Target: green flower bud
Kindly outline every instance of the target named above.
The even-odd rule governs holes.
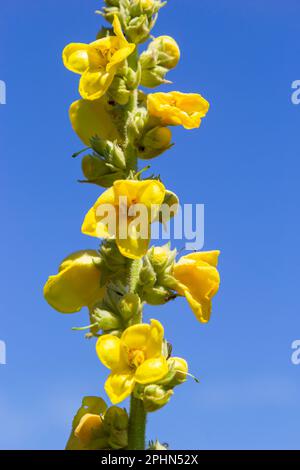
[[[178,45],[176,41],[172,37],[168,36],[161,36],[154,39],[150,44],[148,48],[149,52],[156,52],[157,56],[157,64],[170,70],[174,68],[177,64],[180,58],[180,50]]]
[[[125,409],[120,408],[116,406],[111,406],[106,412],[104,417],[104,421],[103,428],[104,426],[104,431],[108,437],[108,443],[110,448],[115,449],[120,449],[126,447],[128,444],[128,415]]]
[[[100,249],[100,253],[101,261],[100,265],[101,273],[101,281],[104,286],[109,280],[116,278],[121,278],[126,272],[127,267],[127,263],[126,259],[121,254],[117,246],[116,241],[112,239],[109,239],[102,242]]]
[[[138,146],[139,153],[139,157],[143,159],[150,159],[156,157],[161,154],[167,150],[172,146],[171,142],[172,136],[171,130],[166,127],[155,127],[147,132],[139,143]]]
[[[165,79],[165,77],[168,71],[176,66],[180,57],[180,51],[178,45],[174,39],[168,36],[160,36],[152,41],[148,47],[149,48],[140,55],[140,62],[142,71],[141,80],[141,84],[149,88],[153,88],[165,83],[171,83]]]
[[[126,169],[126,161],[125,156],[120,146],[116,143],[101,139],[98,137],[93,137],[91,140],[91,145],[94,151],[98,153],[99,155],[103,156],[106,162],[112,165],[117,169]]]
[[[107,173],[107,168],[105,162],[98,157],[94,155],[85,155],[82,160],[82,171],[87,180],[92,181],[94,181],[101,177]]]
[[[150,287],[155,285],[157,279],[156,274],[148,258],[146,256],[143,261],[143,266],[140,271],[139,279],[139,283],[144,286]]]
[[[105,188],[109,188],[116,180],[124,178],[124,172],[116,168],[111,164],[107,163],[96,155],[85,155],[82,160],[81,165],[82,171],[87,181],[87,182],[96,184]]]
[[[170,84],[171,82],[165,79],[165,77],[168,71],[168,69],[162,66],[157,65],[147,68],[143,66],[142,59],[144,57],[141,57],[142,72],[141,75],[141,85],[145,87],[152,88],[154,88],[163,84]]]
[[[144,108],[139,108],[135,113],[131,113],[128,125],[128,135],[131,140],[137,139],[140,135],[142,133],[147,121],[148,116],[147,115],[147,110]]]
[[[155,384],[145,386],[143,394],[143,399],[144,407],[147,412],[153,412],[158,410],[164,406],[169,402],[171,397],[173,394],[173,390],[167,390],[163,387]]]
[[[127,87],[124,78],[123,78],[116,76],[113,81],[112,84],[109,89],[109,95],[113,101],[114,101],[120,105],[125,105],[128,103],[130,96],[130,91]]]
[[[133,293],[129,293],[125,295],[124,295],[120,301],[119,304],[119,310],[122,317],[125,321],[127,321],[131,318],[135,317],[140,313],[141,309],[141,303],[140,299],[138,295]]]
[[[157,274],[164,272],[170,265],[174,263],[177,251],[176,250],[170,250],[170,242],[162,246],[153,246],[147,251],[147,256],[152,266]]]
[[[114,3],[113,1],[110,3],[106,2],[108,6],[103,8],[103,12],[99,11],[96,11],[96,13],[101,14],[108,22],[113,23],[114,17],[116,14],[119,18],[120,17],[119,2],[121,0],[116,0]]]
[[[104,417],[104,428],[107,432],[111,432],[114,429],[119,430],[117,431],[123,430],[128,428],[128,415],[126,409],[121,408],[116,406],[112,406],[106,410]]]
[[[91,314],[91,318],[93,322],[97,322],[98,324],[99,329],[105,331],[117,329],[121,326],[120,318],[115,314],[109,311],[105,310],[100,307],[95,306],[92,311]]]
[[[126,75],[126,84],[129,90],[132,90],[138,87],[140,83],[141,77],[141,67],[139,63],[138,63],[136,71],[129,67]]]
[[[151,30],[151,24],[146,14],[141,15],[141,16],[133,18],[129,23],[126,29],[126,34],[130,42],[132,42],[138,44],[145,42],[148,38]]]
[[[167,375],[159,382],[159,384],[167,387],[172,388],[185,382],[187,378],[188,370],[188,365],[186,361],[182,358],[176,357],[170,357],[167,361],[168,363],[169,371]]]
[[[166,303],[169,299],[170,295],[170,291],[161,286],[157,287],[148,288],[148,287],[144,288],[143,292],[142,297],[144,301],[151,305],[161,305]]]

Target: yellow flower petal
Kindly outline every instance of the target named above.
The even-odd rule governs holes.
[[[191,309],[195,315],[198,320],[202,323],[207,323],[210,319],[212,307],[212,303],[209,299],[202,298],[201,301],[197,301],[189,292],[187,289],[185,292],[185,296],[189,304]]]
[[[154,383],[162,379],[168,372],[168,366],[166,358],[162,356],[154,358],[148,359],[140,365],[137,369],[135,373],[135,381],[141,384],[145,384]]]
[[[150,325],[150,330],[148,339],[146,347],[146,352],[147,358],[156,357],[162,356],[161,355],[162,351],[162,347],[164,335],[164,329],[162,325],[158,320],[152,319]]]
[[[114,53],[111,59],[107,65],[105,69],[109,72],[113,67],[117,66],[123,62],[128,56],[132,54],[132,53],[135,49],[135,45],[133,44],[129,44],[125,47],[123,47]]]
[[[216,251],[198,252],[191,253],[180,258],[179,263],[181,264],[185,262],[185,260],[188,260],[201,261],[215,267],[217,267],[218,262],[218,258],[220,254],[220,250],[214,250]]]
[[[135,204],[135,203],[144,204],[147,208],[151,208],[151,205],[161,205],[164,199],[166,190],[163,184],[156,180],[146,180],[142,181],[128,180],[119,180],[114,182],[115,198],[116,203],[118,203],[120,196],[127,197],[128,201],[128,205]]]
[[[102,363],[109,369],[114,370],[118,370],[127,369],[127,364],[125,358],[124,352],[122,349],[121,339],[113,335],[108,334],[106,335],[100,336],[96,344],[96,351],[99,358]]]
[[[113,25],[113,29],[116,36],[120,39],[126,42],[127,44],[127,42],[124,36],[121,25],[120,21],[117,15],[114,15]]]
[[[64,48],[63,53],[63,62],[66,68],[75,73],[82,74],[88,69],[89,65],[89,58],[88,53],[89,45],[82,43],[71,43]]]
[[[138,324],[127,328],[123,333],[121,337],[121,342],[125,345],[128,350],[133,349],[137,349],[141,350],[146,348],[149,339],[150,331],[150,326],[147,324]]]
[[[105,213],[101,218],[100,214],[100,210],[101,206],[108,205],[112,211],[113,210],[114,204],[114,188],[110,188],[103,192],[94,205],[88,212],[85,217],[81,230],[84,234],[95,237],[100,238],[106,238],[110,235],[115,235],[109,233],[107,224],[102,223],[105,217]]]
[[[79,92],[82,98],[89,100],[96,100],[100,98],[104,95],[111,84],[113,80],[115,71],[111,69],[110,73],[105,70],[96,71],[92,71],[89,69],[82,74],[79,85]]]
[[[54,308],[60,312],[65,313],[72,313],[80,311],[85,306],[91,306],[95,303],[103,298],[105,289],[100,287],[100,279],[101,273],[95,263],[99,260],[99,256],[97,252],[93,250],[84,250],[72,254],[62,262],[58,274],[49,277],[44,287],[44,295],[48,303]]]
[[[150,208],[154,205],[160,206],[163,202],[165,197],[166,190],[163,184],[156,180],[147,180],[139,182],[141,183],[139,187],[137,198],[140,203],[145,204],[146,207]]]
[[[69,110],[69,116],[73,129],[84,143],[85,145],[90,146],[90,138],[97,136],[103,139],[112,141],[119,140],[120,136],[114,124],[112,117],[107,109],[105,100],[103,99],[93,101],[81,99],[72,103]]]
[[[118,404],[129,396],[132,392],[134,388],[135,384],[135,377],[131,374],[126,374],[111,373],[105,383],[105,390],[110,399],[113,404]]]
[[[135,236],[133,228],[130,235],[127,233],[127,238],[121,238],[117,235],[117,245],[121,254],[126,257],[130,259],[138,259],[143,257],[146,253],[149,247],[150,241],[150,228],[148,224],[146,228],[148,235],[145,239],[137,233]]]
[[[92,439],[96,432],[100,431],[103,425],[103,421],[100,415],[93,414],[89,413],[85,413],[87,414],[83,415],[78,425],[74,431],[74,435],[84,444],[87,445]]]

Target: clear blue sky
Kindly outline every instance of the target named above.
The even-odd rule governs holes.
[[[300,78],[299,1],[171,0],[163,10],[153,34],[170,34],[179,41],[183,59],[170,76],[177,90],[202,93],[211,102],[211,109],[200,130],[187,132],[179,128],[174,131],[175,148],[153,162],[153,170],[161,173],[164,183],[179,194],[183,203],[204,203],[206,207],[205,249],[220,249],[221,289],[214,302],[211,322],[207,325],[198,324],[183,299],[158,309],[147,307],[146,318],[160,318],[177,354],[187,358],[192,372],[202,380],[198,386],[191,380],[179,388],[168,406],[149,417],[148,437],[168,441],[172,449],[279,449],[300,448],[299,404],[300,368],[291,364],[291,342],[300,338],[299,285],[299,145],[300,107],[291,104],[291,82]],[[49,274],[55,273],[60,260],[70,252],[88,247],[95,248],[98,241],[80,234],[81,218],[99,194],[97,187],[76,184],[80,174],[80,162],[71,159],[71,154],[82,146],[69,125],[67,108],[78,97],[77,86],[78,77],[65,70],[61,62],[61,51],[68,42],[91,42],[103,20],[92,12],[101,6],[101,1],[87,0],[12,1],[1,4],[0,55],[0,79],[7,83],[7,104],[0,106],[1,198],[1,273],[0,338],[7,343],[7,366],[0,365],[0,449],[42,449],[63,448],[69,432],[71,421],[83,395],[102,394],[106,371],[95,355],[93,342],[85,341],[82,334],[71,331],[71,327],[86,324],[86,312],[71,316],[60,315],[46,304],[42,296],[42,287]]]

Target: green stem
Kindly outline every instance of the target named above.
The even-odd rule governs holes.
[[[144,409],[143,402],[142,400],[135,398],[132,394],[131,398],[130,409],[129,426],[128,449],[131,450],[145,450],[146,430],[146,413]]]
[[[128,280],[129,292],[131,293],[135,293],[139,279],[139,276],[142,263],[141,259],[138,259],[134,260],[130,260],[129,263],[129,269]]]
[[[128,450],[144,450],[145,448],[146,418],[146,413],[144,409],[143,402],[142,400],[135,398],[133,394],[131,395],[130,410],[129,420],[128,439]],[[130,293],[135,293],[139,279],[139,275],[142,263],[143,262],[139,259],[135,260],[131,260],[130,263],[128,280],[129,290]],[[142,313],[140,317],[135,319],[134,323],[142,323]]]
[[[134,397],[133,393],[131,396],[129,420],[128,441],[128,449],[133,450],[145,450],[146,419],[146,413],[144,409],[143,401]],[[130,135],[129,130],[131,115],[137,109],[138,103],[138,91],[136,87],[131,92],[130,98],[126,108],[125,133],[124,131],[125,139],[124,145],[128,172],[132,170],[136,172],[137,170],[137,151]],[[141,258],[139,259],[130,261],[128,279],[129,293],[135,293],[138,285],[140,271],[142,264]],[[137,51],[129,58],[128,63],[131,68],[135,70],[137,66]],[[142,313],[138,317],[133,320],[133,324],[138,324],[143,322]]]

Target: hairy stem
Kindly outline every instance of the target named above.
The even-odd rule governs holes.
[[[146,430],[146,413],[144,409],[143,402],[142,400],[135,398],[132,394],[131,398],[130,409],[129,426],[128,450],[145,450]]]
[[[131,396],[129,420],[128,439],[128,449],[133,450],[145,450],[146,419],[146,413],[144,409],[143,401],[134,397],[133,393]],[[138,90],[136,88],[131,91],[131,95],[128,103],[126,109],[125,138],[124,144],[126,157],[127,170],[136,172],[138,169],[137,160],[137,150],[134,143],[130,137],[129,128],[131,123],[132,115],[136,110],[138,105]],[[135,293],[139,279],[139,275],[142,264],[142,259],[130,260],[128,279],[129,293]],[[136,70],[137,64],[137,51],[129,58],[128,63],[133,70]],[[135,324],[142,323],[143,319],[142,311],[134,321]]]
[[[135,260],[130,260],[128,279],[129,292],[131,293],[135,293],[137,286],[139,278],[140,269],[141,269],[142,262],[139,258]]]

